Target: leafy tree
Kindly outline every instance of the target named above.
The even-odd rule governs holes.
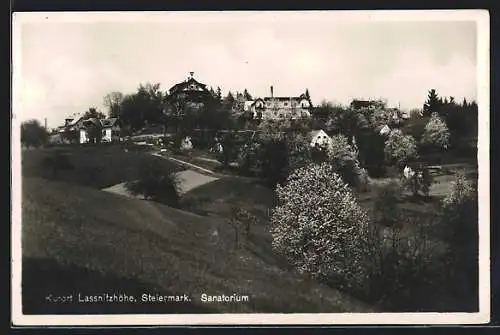
[[[277,185],[285,182],[288,174],[288,155],[286,142],[282,139],[268,139],[263,142],[259,165],[260,167],[260,178],[263,179],[268,187],[273,188]]]
[[[83,118],[84,119],[93,119],[91,118],[98,119],[104,119],[106,118],[105,114],[104,114],[96,109],[95,107],[91,107],[84,113]]]
[[[293,171],[289,177],[286,184],[277,186],[277,204],[271,214],[271,232],[273,239],[272,245],[275,251],[284,257],[301,272],[305,272],[319,279],[349,287],[363,286],[366,276],[366,264],[370,259],[365,252],[368,241],[368,217],[366,213],[358,204],[353,193],[329,163],[318,164],[311,164]]]
[[[126,125],[130,126],[132,130],[139,130],[147,124],[160,124],[165,121],[164,118],[167,113],[164,109],[168,109],[165,105],[165,95],[160,89],[160,84],[154,84],[146,83],[145,85],[141,84],[138,88],[136,93],[130,94],[123,98],[120,109],[122,122]],[[178,108],[174,109],[177,113]]]
[[[146,200],[150,200],[165,204],[172,207],[178,208],[179,206],[178,181],[176,175],[171,171],[165,171],[165,169],[154,161],[152,161],[141,166],[138,180],[126,183],[127,189],[134,195],[142,195]]]
[[[288,169],[289,173],[297,169],[307,165],[311,163],[313,159],[309,138],[306,136],[299,133],[292,133],[287,136],[286,141],[287,147],[288,165]]]
[[[49,138],[49,134],[47,130],[41,124],[38,120],[34,119],[23,122],[21,125],[21,129],[20,133],[21,137],[21,143],[27,147],[33,147],[37,148],[42,146],[46,144]]]
[[[409,162],[416,160],[418,157],[416,141],[412,136],[408,135],[404,135],[402,131],[397,128],[390,133],[385,142],[385,148],[384,150],[387,162],[390,164],[395,164],[401,169]]]
[[[257,218],[249,212],[243,208],[237,207],[231,207],[231,214],[230,218],[226,222],[234,229],[235,237],[235,248],[238,249],[241,247],[241,240],[242,240],[241,236],[242,234],[248,238],[250,234],[251,228],[257,221]]]
[[[447,150],[450,143],[450,133],[448,128],[446,124],[440,117],[435,114],[429,120],[425,127],[424,133],[421,141],[424,146]]]
[[[250,141],[243,145],[239,151],[237,160],[240,173],[243,175],[255,176],[259,174],[260,169],[260,165],[261,144],[256,141]]]
[[[87,133],[90,141],[92,143],[97,143],[95,144],[101,143],[102,137],[102,125],[98,119],[93,118],[86,121],[85,124],[87,129]]]
[[[236,139],[234,133],[230,132],[224,135],[221,140],[221,144],[223,149],[221,153],[219,153],[218,157],[219,161],[223,164],[224,167],[228,167],[233,159],[236,159],[238,154],[237,145]]]
[[[366,170],[365,172],[361,167],[358,158],[358,153],[348,141],[346,137],[342,135],[334,135],[327,148],[328,160],[338,174],[342,177],[343,181],[352,186],[357,187],[364,187],[367,182]]]
[[[434,113],[438,113],[439,115],[439,109],[442,103],[440,101],[435,89],[430,89],[432,90],[429,90],[427,99],[423,107],[423,116],[430,116]]]

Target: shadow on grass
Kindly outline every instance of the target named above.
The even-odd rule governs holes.
[[[99,272],[76,266],[64,266],[52,260],[29,258],[23,260],[22,287],[22,305],[24,314],[137,314],[168,314],[213,313],[217,311],[189,302],[141,302],[142,294],[161,295],[165,296],[178,295],[182,296],[185,292],[171,293],[135,279],[120,278],[114,275],[106,275]],[[101,295],[106,293],[110,295],[117,295],[124,294],[135,298],[137,302],[80,302],[86,297]]]

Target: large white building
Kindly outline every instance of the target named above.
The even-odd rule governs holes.
[[[244,107],[246,112],[250,112],[253,113],[254,118],[265,119],[296,119],[311,116],[311,112],[312,104],[306,93],[304,93],[298,96],[283,96],[275,97],[273,93],[273,88],[271,85],[271,93],[270,97],[258,98],[251,101],[246,101]]]

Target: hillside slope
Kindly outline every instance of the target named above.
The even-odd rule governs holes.
[[[232,246],[233,234],[223,219],[202,217],[154,203],[128,198],[81,186],[37,178],[23,178],[22,238],[23,256],[23,310],[27,314],[74,313],[152,313],[283,312],[373,312],[371,308],[354,299],[299,275],[285,270],[244,249],[236,250]],[[78,293],[82,296],[106,293],[134,295],[139,302],[142,294],[188,294],[193,301],[185,303],[77,303]],[[240,303],[201,303],[200,295],[231,294],[249,295],[249,301]],[[73,302],[62,303],[50,302],[44,297],[50,296],[73,296]]]

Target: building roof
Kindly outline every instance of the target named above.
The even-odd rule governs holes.
[[[186,87],[192,84],[193,84],[199,87],[204,91],[208,91],[205,84],[199,82],[192,77],[189,78],[183,82],[176,84],[169,89],[170,94],[174,93],[180,90],[182,90]]]
[[[100,120],[102,127],[111,127],[115,126],[118,120],[118,118],[110,118],[106,119],[102,119]]]
[[[322,133],[323,133],[327,136],[329,137],[327,133],[324,130],[320,129],[318,130],[314,130],[309,133],[312,138],[313,138]]]
[[[244,111],[246,111],[250,110],[250,108],[253,104],[254,106],[255,101],[251,100],[247,101],[245,101],[244,104]]]

